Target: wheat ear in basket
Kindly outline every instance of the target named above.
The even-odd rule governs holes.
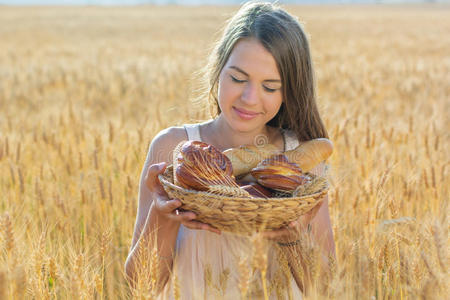
[[[278,229],[287,225],[301,216],[305,214],[322,201],[323,197],[328,192],[328,182],[324,178],[315,176],[314,174],[307,174],[313,178],[310,184],[297,189],[292,197],[264,198],[253,198],[246,196],[237,196],[223,195],[230,192],[225,190],[220,193],[218,191],[210,192],[191,190],[175,185],[173,181],[174,177],[173,166],[171,165],[166,168],[164,173],[159,175],[159,179],[170,198],[178,198],[183,204],[180,209],[192,211],[197,214],[197,220],[212,225],[220,230],[236,233],[245,234],[250,234],[256,231],[264,229]]]

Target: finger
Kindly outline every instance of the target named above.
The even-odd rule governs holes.
[[[193,220],[196,218],[196,214],[190,211],[185,211],[185,212],[177,210],[175,210],[170,214],[170,218],[171,218],[176,221],[180,222],[184,224],[185,223]]]
[[[277,239],[288,236],[292,233],[286,228],[282,228],[282,229],[267,231],[262,232],[262,236],[265,238],[270,239]]]
[[[159,197],[158,196],[156,203],[157,209],[161,212],[169,214],[173,212],[175,209],[179,208],[182,204],[182,203],[179,199],[165,200]]]
[[[164,162],[160,162],[162,163],[154,164],[150,165],[147,171],[146,177],[145,178],[145,182],[147,186],[150,190],[154,191],[155,187],[156,189],[160,184],[158,177],[158,175],[163,173],[164,172],[166,168],[166,163]]]
[[[202,226],[202,230],[206,230],[217,234],[220,235],[221,233],[221,231],[220,230],[216,228],[211,225],[207,224],[203,224]]]
[[[201,230],[205,230],[213,232],[217,234],[221,234],[221,231],[218,229],[210,225],[199,221],[193,220],[189,221],[182,224],[186,227],[190,229]]]
[[[221,234],[221,230],[220,230],[217,228],[211,225],[207,224],[206,223],[207,227],[207,230],[215,233],[220,235]]]
[[[298,220],[297,220],[290,222],[288,225],[288,227],[292,229],[296,229],[299,225],[299,224]]]
[[[189,221],[183,222],[183,225],[189,229],[200,230],[204,228],[203,225],[204,223],[195,220],[191,220]]]
[[[158,164],[153,164],[148,168],[147,173],[145,179],[145,183],[147,187],[148,187],[150,191],[160,194],[165,194],[165,192],[158,178],[158,175],[163,173],[165,170],[167,163],[163,162]]]
[[[301,230],[303,225],[301,224],[300,219],[298,220],[292,221],[287,227],[287,229],[290,233],[292,235],[297,235],[299,234]]]

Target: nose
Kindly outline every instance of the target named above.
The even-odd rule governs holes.
[[[253,84],[250,82],[249,81],[246,85],[241,97],[242,101],[249,105],[256,104],[258,103],[258,100],[259,96],[257,86]]]

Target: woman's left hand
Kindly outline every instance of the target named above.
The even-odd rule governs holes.
[[[307,213],[299,218],[298,220],[290,222],[287,227],[282,228],[275,230],[266,231],[262,233],[263,237],[272,240],[279,242],[289,242],[297,240],[301,231],[306,229],[308,225],[311,221],[316,215],[322,205],[324,201],[323,200]]]

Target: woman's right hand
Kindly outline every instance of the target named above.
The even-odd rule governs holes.
[[[189,229],[207,230],[221,235],[221,231],[211,225],[195,220],[196,214],[191,211],[181,211],[178,209],[182,204],[179,199],[170,199],[165,191],[158,178],[158,175],[164,173],[167,164],[164,162],[149,166],[147,174],[145,178],[145,182],[150,191],[155,195],[152,209],[156,210],[159,217],[176,222],[179,222]]]

